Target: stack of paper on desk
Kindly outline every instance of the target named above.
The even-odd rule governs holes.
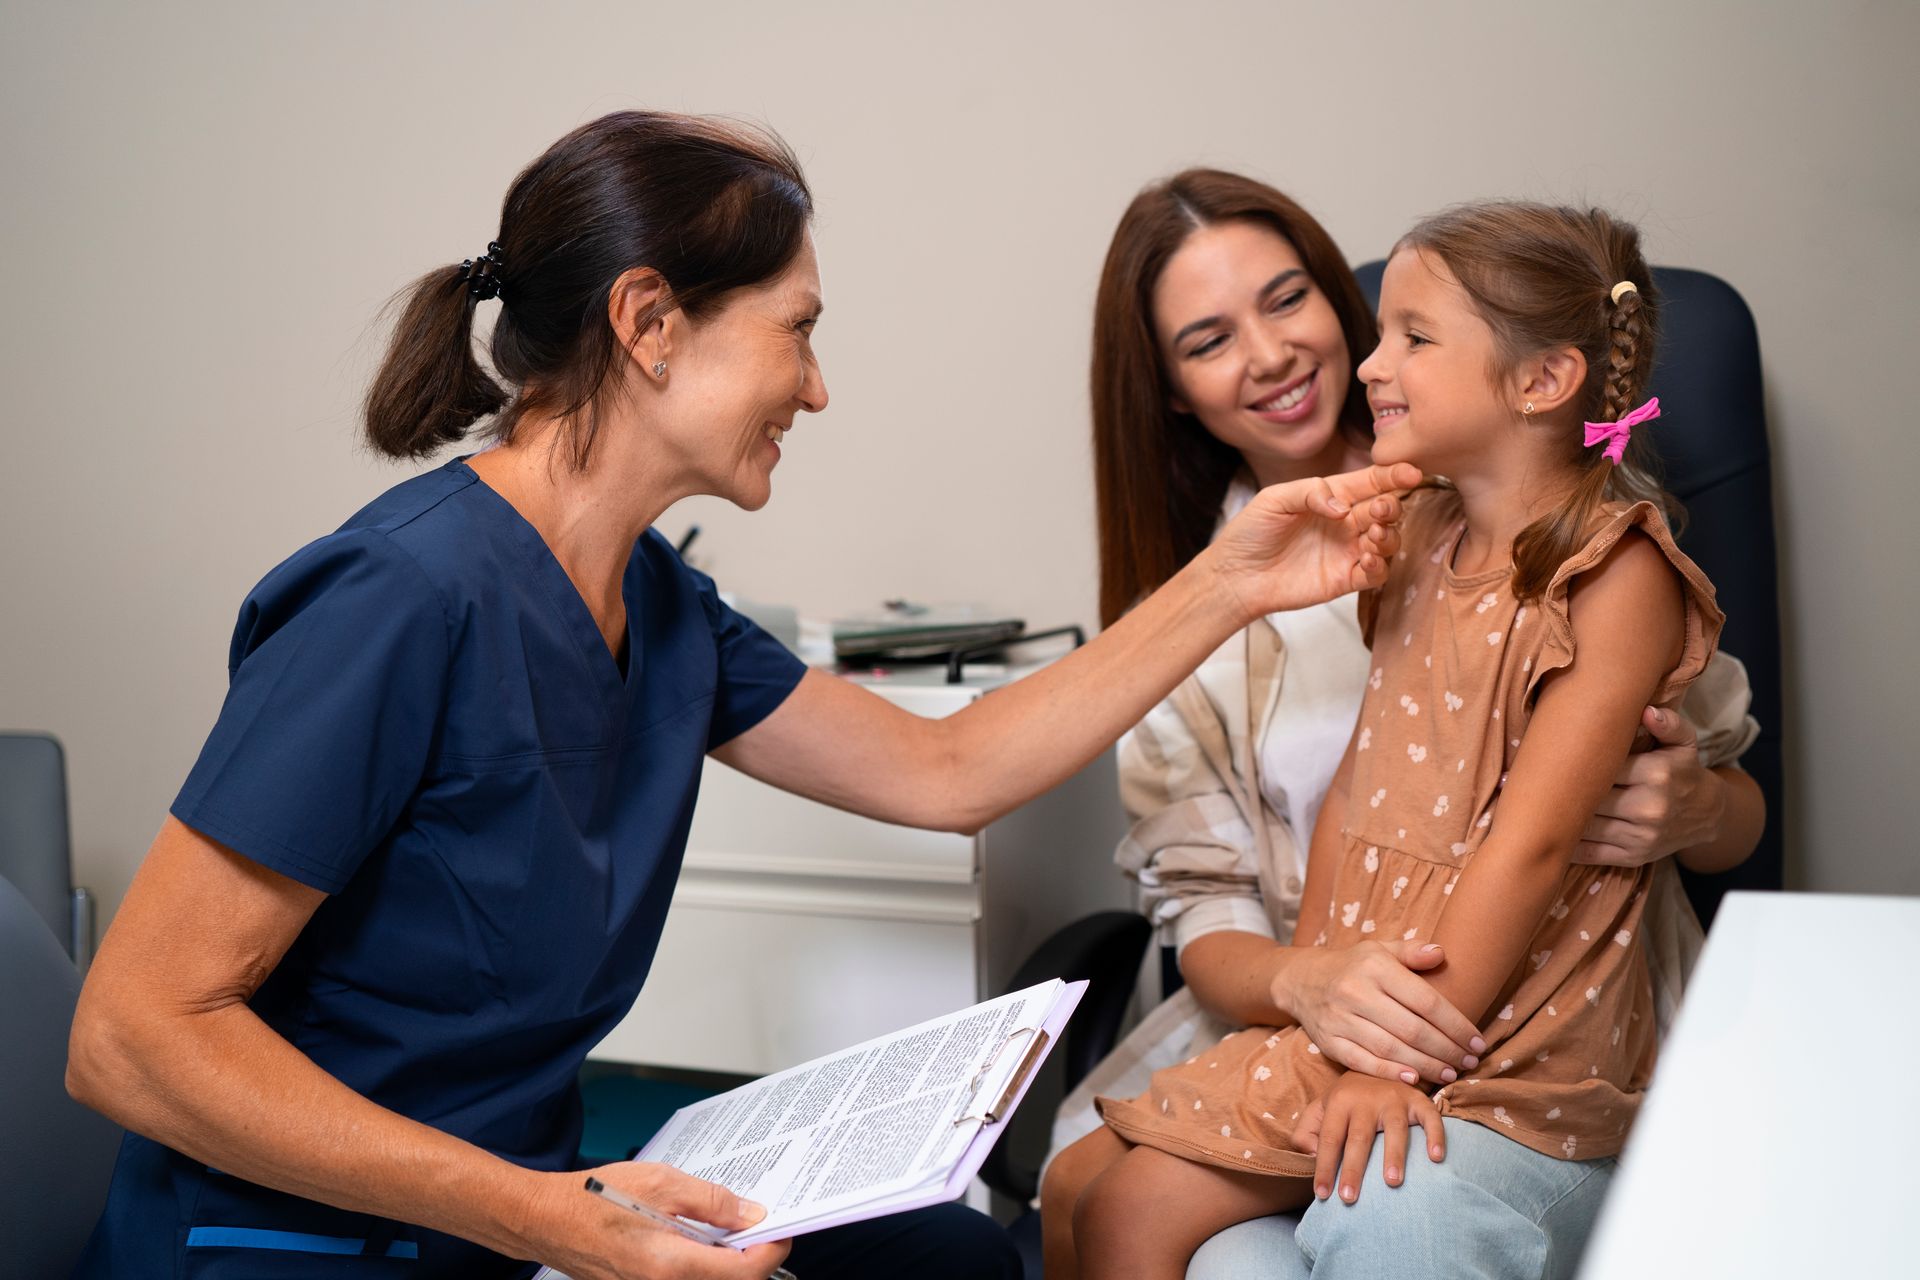
[[[951,1200],[964,1193],[1084,992],[1087,984],[1054,980],[858,1045],[680,1109],[636,1158],[664,1163],[724,1186],[769,1209],[762,1222],[725,1238],[738,1248]]]
[[[944,655],[956,649],[972,648],[1018,637],[1024,632],[1024,621],[996,614],[980,606],[910,606],[900,603],[872,616],[838,619],[830,623],[835,653],[840,659],[887,657],[895,660]]]

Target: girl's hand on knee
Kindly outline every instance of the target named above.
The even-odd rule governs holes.
[[[1426,1138],[1428,1159],[1439,1163],[1445,1156],[1445,1137],[1438,1108],[1424,1092],[1404,1084],[1350,1072],[1304,1112],[1293,1139],[1298,1148],[1315,1155],[1314,1194],[1323,1201],[1337,1188],[1340,1198],[1349,1205],[1356,1201],[1376,1136],[1385,1133],[1384,1178],[1389,1187],[1403,1183],[1411,1127],[1418,1124]]]

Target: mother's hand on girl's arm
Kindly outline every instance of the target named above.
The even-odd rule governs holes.
[[[1357,1073],[1412,1085],[1414,1076],[1441,1085],[1476,1067],[1485,1046],[1474,1025],[1416,972],[1439,967],[1445,955],[1437,945],[1410,941],[1387,943],[1367,941],[1334,952],[1320,947],[1292,947],[1269,981],[1273,999],[1295,1019],[1330,1060]]]
[[[1707,768],[1700,761],[1693,724],[1675,711],[1649,707],[1641,720],[1658,744],[1653,750],[1630,756],[1584,829],[1573,860],[1590,865],[1638,867],[1675,853],[1689,870],[1707,873],[1725,872],[1745,861],[1757,843],[1765,823],[1765,800],[1751,777],[1735,767]]]
[[[1407,1071],[1436,1084],[1449,1082],[1476,1065],[1484,1044],[1473,1025],[1416,973],[1439,966],[1444,956],[1438,949],[1418,942],[1366,943],[1338,951],[1306,946],[1283,946],[1251,932],[1222,931],[1195,938],[1180,955],[1181,970],[1197,1001],[1216,1016],[1245,1025],[1300,1024],[1333,1063],[1386,1080],[1404,1081]]]

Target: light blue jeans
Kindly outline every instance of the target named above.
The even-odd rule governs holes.
[[[1383,1182],[1383,1143],[1376,1142],[1358,1200],[1351,1207],[1335,1198],[1313,1204],[1297,1219],[1282,1215],[1237,1225],[1213,1237],[1193,1256],[1186,1280],[1379,1280],[1402,1277],[1455,1277],[1479,1280],[1558,1280],[1573,1277],[1615,1167],[1615,1160],[1567,1161],[1546,1156],[1479,1125],[1447,1117],[1445,1160],[1430,1164],[1416,1133],[1402,1187],[1390,1188]]]

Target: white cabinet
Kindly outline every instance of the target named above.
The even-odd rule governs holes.
[[[857,817],[778,791],[710,760],[705,771],[683,870],[650,977],[633,1010],[591,1055],[599,1060],[751,1075],[765,1074],[997,994],[1033,948],[1059,926],[1097,909],[1132,909],[1132,889],[1112,863],[1112,852],[1125,827],[1110,751],[1067,782],[972,837],[916,830]],[[937,683],[941,672],[919,670],[861,681],[915,714],[938,717],[953,713],[1006,682],[1006,674],[979,675],[956,687]]]

